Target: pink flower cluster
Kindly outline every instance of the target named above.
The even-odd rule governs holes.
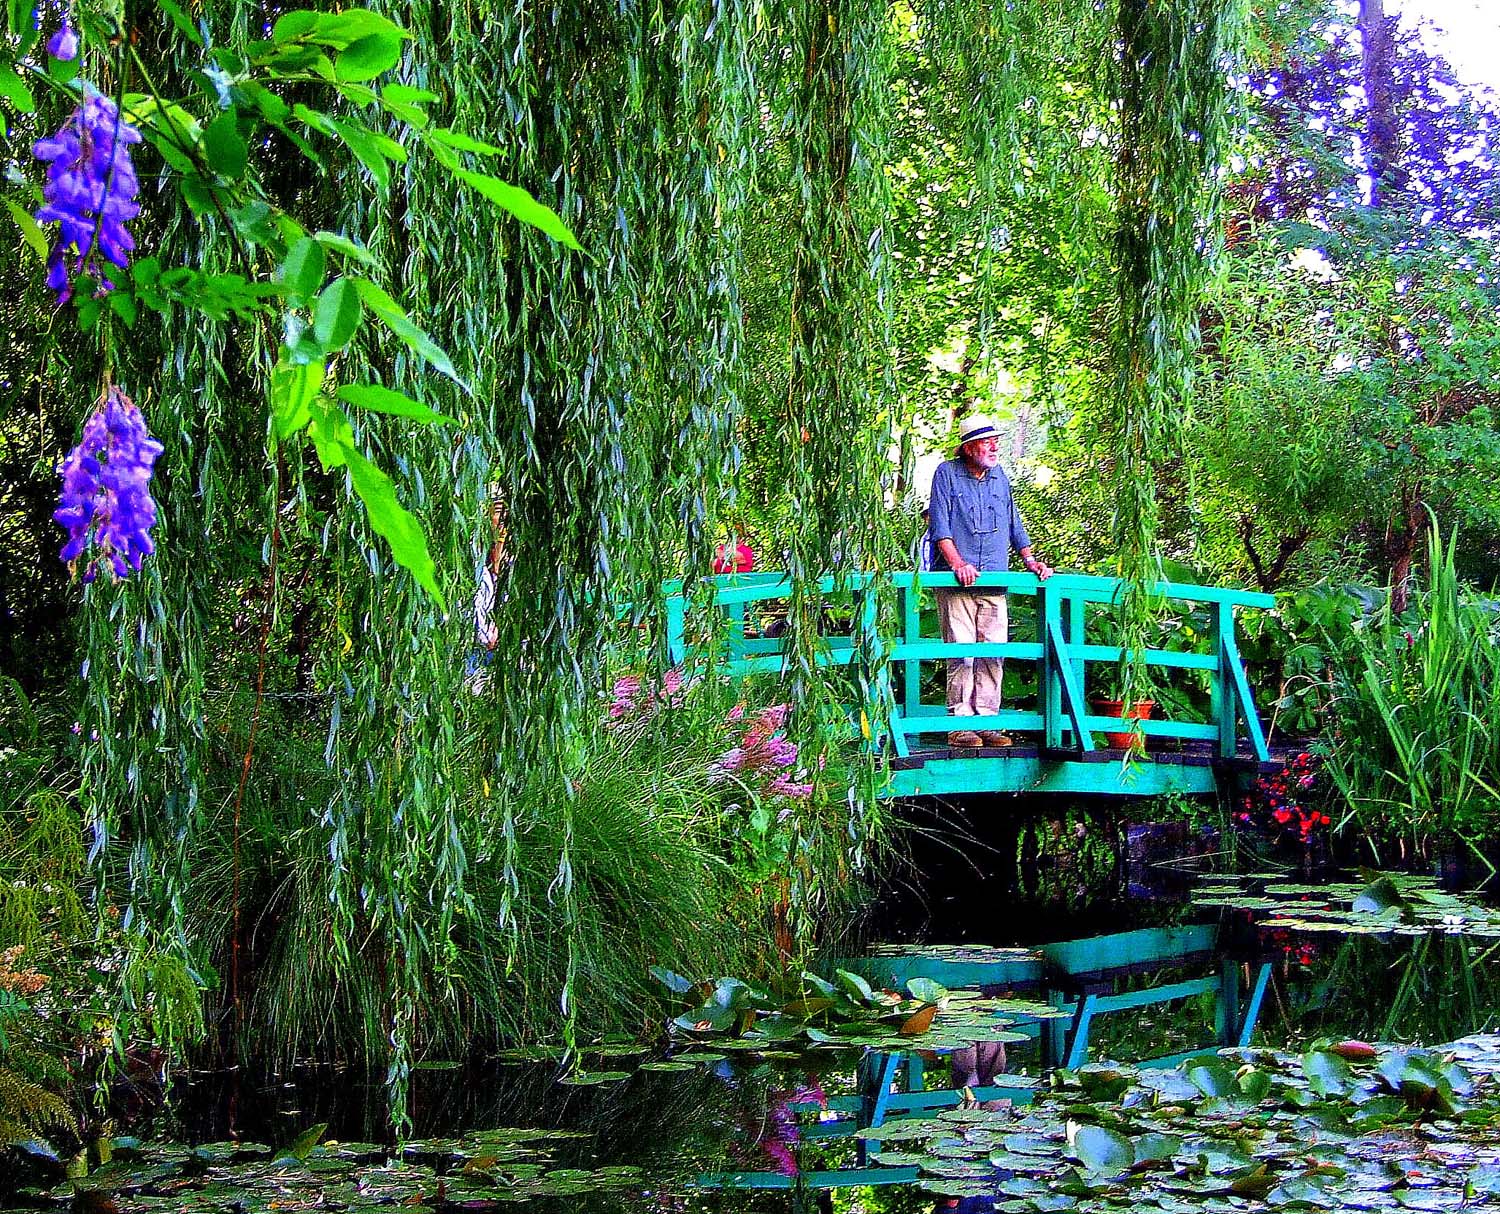
[[[612,689],[612,701],[609,708],[609,717],[616,721],[636,717],[651,716],[659,707],[680,708],[684,699],[685,678],[676,667],[666,670],[659,688],[648,687],[640,676],[625,676],[617,679]]]
[[[827,1109],[827,1095],[819,1083],[813,1081],[808,1085],[803,1085],[775,1100],[768,1112],[765,1137],[761,1141],[761,1149],[777,1173],[787,1176],[796,1176],[799,1170],[794,1152],[800,1140],[800,1125],[792,1106],[796,1104],[816,1103]]]
[[[800,748],[782,733],[789,707],[786,703],[768,707],[754,717],[738,745],[725,752],[715,763],[718,770],[743,776],[771,776],[765,787],[766,793],[797,799],[811,797],[814,785],[796,780],[793,772]],[[737,705],[728,716],[728,722],[737,722],[745,717],[744,705]]]

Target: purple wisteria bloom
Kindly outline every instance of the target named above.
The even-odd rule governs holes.
[[[69,536],[60,553],[63,562],[74,563],[89,549],[91,539],[95,550],[82,575],[83,582],[92,582],[102,560],[109,559],[114,576],[122,578],[141,567],[143,558],[155,551],[149,533],[157,520],[157,508],[149,490],[154,464],[164,447],[149,435],[141,412],[118,387],[113,386],[85,424],[81,441],[69,453],[59,468],[63,483],[60,506],[53,519],[67,530]]]
[[[48,41],[46,48],[49,55],[61,61],[70,61],[76,58],[78,51],[78,37],[71,25],[69,16],[65,13],[61,25]]]
[[[37,141],[33,150],[38,159],[49,162],[43,207],[34,214],[39,223],[59,222],[59,238],[48,261],[47,285],[56,292],[60,305],[72,297],[72,276],[86,271],[98,278],[103,291],[113,289],[100,264],[100,256],[115,266],[125,268],[135,243],[124,225],[139,213],[137,180],[127,146],[141,141],[139,131],[121,116],[113,100],[85,86],[84,100],[54,136]]]

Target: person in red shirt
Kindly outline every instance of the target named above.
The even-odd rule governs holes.
[[[753,551],[745,542],[739,541],[731,552],[726,544],[721,544],[717,547],[712,564],[712,571],[716,574],[738,574],[753,571],[755,560]]]

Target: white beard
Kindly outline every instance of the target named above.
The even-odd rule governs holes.
[[[982,453],[975,453],[972,457],[972,462],[978,467],[988,470],[997,467],[1000,461],[998,452],[990,453]]]

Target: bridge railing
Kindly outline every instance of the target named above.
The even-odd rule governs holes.
[[[957,587],[953,574],[930,572],[888,575],[898,600],[896,633],[876,638],[875,651],[888,660],[883,673],[895,707],[890,720],[891,744],[897,755],[909,755],[913,739],[961,728],[1038,733],[1045,750],[1076,753],[1096,750],[1093,733],[1138,730],[1147,737],[1211,742],[1220,756],[1235,756],[1242,733],[1258,760],[1268,759],[1266,741],[1238,647],[1235,625],[1236,609],[1274,607],[1274,597],[1256,592],[1162,581],[1144,588],[1151,600],[1207,612],[1208,622],[1192,648],[1147,648],[1140,654],[1146,666],[1163,671],[1203,671],[1208,683],[1208,720],[1165,717],[1128,723],[1092,710],[1090,670],[1119,665],[1127,654],[1121,645],[1090,637],[1089,606],[1117,604],[1127,585],[1118,578],[1056,573],[1044,583],[1025,572],[981,573],[974,586],[1035,600],[1034,627],[1028,636],[1017,636],[1017,613],[1012,609],[1011,638],[1005,642],[947,643],[924,630],[922,590]],[[1004,707],[991,717],[949,717],[945,703],[922,700],[924,665],[975,657],[994,657],[1037,665],[1038,689],[1035,708]],[[727,617],[728,633],[721,671],[732,676],[781,672],[787,663],[784,639],[756,626],[757,604],[763,613],[792,594],[791,582],[779,572],[713,577],[713,602]],[[849,664],[860,651],[859,637],[873,633],[874,597],[858,594],[870,587],[875,575],[860,573],[844,579],[844,588],[856,592],[855,606],[827,608],[820,665]],[[675,661],[687,657],[684,599],[675,593],[669,599],[669,645]],[[821,593],[835,595],[834,579],[823,579]]]

